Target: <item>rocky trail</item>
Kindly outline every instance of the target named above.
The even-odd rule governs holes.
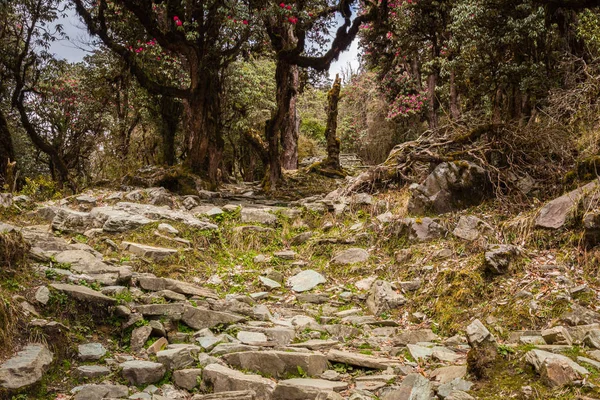
[[[0,397],[8,399],[234,399],[238,400],[341,399],[399,399],[600,398],[600,322],[597,274],[578,266],[575,247],[535,246],[541,240],[558,242],[575,231],[564,228],[576,218],[583,222],[582,237],[592,240],[599,220],[592,210],[581,217],[574,212],[596,187],[596,182],[524,215],[506,218],[485,205],[467,204],[454,208],[452,185],[432,185],[430,178],[419,187],[394,193],[341,195],[341,191],[290,202],[263,198],[253,185],[226,186],[219,192],[200,191],[197,196],[178,196],[162,188],[90,191],[80,195],[36,205],[23,196],[2,197],[5,220],[0,226],[4,243],[24,240],[30,262],[21,268],[7,265],[2,287],[17,318],[12,331],[7,325],[0,374]],[[428,205],[449,213],[406,218],[406,210],[427,215]]]

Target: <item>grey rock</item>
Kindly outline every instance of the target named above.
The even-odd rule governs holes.
[[[106,305],[112,305],[117,303],[116,299],[111,298],[104,295],[94,290],[84,286],[73,285],[69,284],[51,284],[50,286],[55,289],[68,295],[78,300],[92,303],[96,303]]]
[[[94,225],[94,219],[89,213],[76,211],[66,208],[55,208],[54,210],[55,214],[52,220],[52,229],[63,232],[78,233],[82,234],[91,227]]]
[[[218,325],[228,325],[244,321],[246,319],[241,316],[229,313],[216,311],[188,306],[187,305],[181,319],[185,324],[194,329],[198,329],[211,328]]]
[[[173,370],[182,369],[190,366],[195,362],[197,355],[201,350],[200,346],[190,345],[169,345],[166,350],[159,351],[156,355],[158,362],[164,365],[167,370]]]
[[[39,303],[43,305],[47,304],[50,298],[50,293],[49,289],[45,286],[40,286],[36,291],[35,296],[35,300]]]
[[[240,391],[232,391],[216,393],[204,395],[200,395],[198,394],[193,396],[192,400],[256,400],[256,392],[252,390],[242,390]]]
[[[359,248],[351,248],[342,251],[336,254],[331,261],[332,264],[347,265],[362,263],[364,263],[369,259],[369,254],[366,250]]]
[[[121,242],[124,249],[134,254],[139,256],[153,259],[159,261],[177,253],[177,249],[159,247],[136,243],[128,242]]]
[[[560,316],[560,320],[566,323],[571,326],[586,325],[592,324],[600,322],[600,314],[594,311],[588,309],[577,304],[571,304],[571,311],[566,312]]]
[[[392,286],[388,281],[378,280],[372,285],[369,296],[366,303],[367,307],[372,314],[376,315],[380,315],[381,313],[393,310],[406,303],[404,296],[394,290]]]
[[[406,218],[400,221],[399,230],[400,235],[406,236],[409,240],[414,241],[424,242],[444,237],[447,232],[445,228],[439,224],[439,220],[426,217],[422,218]]]
[[[250,351],[248,352],[240,352],[224,355],[223,358],[228,364],[241,369],[254,371],[274,377],[280,378],[290,374],[298,374],[300,370],[304,371],[308,376],[317,376],[327,370],[327,359],[324,355],[316,353],[307,353],[280,351]]]
[[[166,223],[160,223],[157,228],[159,230],[168,233],[176,235],[179,234],[179,231],[171,225]]]
[[[421,375],[416,373],[407,375],[402,382],[399,388],[386,393],[382,398],[384,400],[430,400],[433,396],[433,388],[431,382]]]
[[[267,277],[262,276],[258,276],[260,281],[267,289],[272,290],[276,289],[281,288],[281,284],[278,282],[274,280]]]
[[[324,276],[317,272],[313,270],[305,270],[288,279],[288,285],[296,292],[302,292],[307,291],[312,289],[318,285],[326,282],[327,281]]]
[[[197,386],[202,375],[202,369],[181,369],[173,372],[173,380],[176,385],[184,389],[188,390],[192,390]]]
[[[133,330],[131,336],[130,345],[132,352],[139,352],[144,346],[147,340],[149,339],[152,332],[152,327],[148,325],[143,325],[145,326],[138,327]]]
[[[473,383],[460,378],[457,378],[449,382],[442,384],[438,387],[437,393],[439,397],[443,398],[447,398],[453,392],[460,391],[465,392],[470,390],[473,385]]]
[[[337,350],[330,350],[326,355],[328,360],[331,362],[341,363],[351,365],[372,369],[386,370],[389,366],[400,364],[394,360],[360,354]]]
[[[268,340],[267,336],[263,333],[259,332],[240,331],[237,335],[237,339],[242,343],[251,345],[257,343],[263,343],[268,341]]]
[[[393,337],[393,344],[400,346],[404,346],[408,344],[416,344],[420,342],[431,342],[439,340],[439,336],[434,333],[431,329],[417,329],[415,330],[408,330],[402,331]]]
[[[100,378],[108,375],[111,373],[110,369],[104,366],[94,365],[84,365],[76,368],[75,372],[79,377],[91,379]]]
[[[78,345],[78,356],[80,360],[85,361],[95,361],[101,359],[105,354],[106,356],[107,351],[101,343],[89,343],[85,344]]]
[[[563,362],[575,371],[580,374],[585,376],[589,374],[588,370],[582,367],[569,358],[563,355],[549,352],[542,350],[537,349],[533,349],[526,353],[526,361],[535,367],[536,372],[541,372],[542,367],[546,360],[558,360]]]
[[[481,237],[484,233],[493,231],[490,226],[480,219],[472,215],[467,216],[461,216],[457,225],[453,231],[453,235],[457,237],[468,241],[472,241],[476,240]]]
[[[77,389],[73,400],[89,400],[110,399],[127,397],[129,393],[128,387],[124,385],[102,384],[94,384],[92,385],[84,385],[76,388],[73,390]]]
[[[283,259],[286,260],[294,260],[296,256],[296,252],[292,250],[283,250],[285,251],[281,251],[273,253],[273,255],[277,258]]]
[[[161,381],[166,371],[164,364],[147,361],[142,361],[136,360],[134,361],[127,361],[121,364],[122,370],[122,376],[126,379],[133,385],[144,385]]]
[[[239,371],[228,368],[218,364],[210,364],[203,369],[202,378],[205,383],[212,386],[215,393],[245,390],[252,390],[256,392],[256,396],[255,400],[270,400],[275,387],[275,383],[269,379],[257,375],[245,374]]]
[[[550,344],[567,345],[572,345],[573,341],[568,331],[565,327],[561,326],[557,326],[552,328],[543,330],[541,331],[541,335],[546,343]]]
[[[583,341],[584,344],[589,347],[597,349],[600,349],[600,329],[593,329],[587,333]]]
[[[468,161],[458,161],[454,162],[445,162],[438,165],[422,184],[410,185],[411,195],[408,205],[409,213],[420,214],[430,211],[440,214],[469,207],[480,203],[490,192],[490,186],[486,171],[482,168]]]
[[[308,379],[296,378],[279,381],[272,397],[273,400],[311,400],[315,399],[323,393],[345,390],[348,386],[348,384],[344,382],[336,382],[320,379]],[[321,399],[324,397],[318,397]]]
[[[277,216],[264,209],[247,208],[243,208],[241,212],[241,222],[246,223],[257,223],[271,226],[275,226],[277,223]]]
[[[600,183],[597,179],[587,184],[547,203],[540,211],[535,221],[535,226],[548,229],[559,229],[572,220],[580,204],[587,201],[598,188]]]
[[[180,294],[210,298],[219,298],[214,291],[189,283],[167,278],[160,278],[148,276],[138,277],[138,282],[141,288],[150,291],[160,291],[169,290]]]
[[[438,368],[431,372],[430,377],[433,381],[443,384],[450,382],[458,378],[464,378],[467,373],[467,367],[462,365],[458,366],[450,366]]]
[[[463,391],[457,390],[453,390],[446,398],[446,400],[475,400],[475,398]]]
[[[40,381],[44,373],[46,372],[53,360],[53,353],[49,351],[46,346],[39,344],[29,344],[20,351],[17,354],[0,365],[0,387],[8,389],[18,389],[26,387],[36,383]]]
[[[295,246],[298,246],[304,244],[310,240],[313,236],[314,232],[309,231],[298,234],[291,239],[291,244]]]
[[[511,262],[517,255],[518,251],[517,247],[510,245],[490,245],[487,249],[484,255],[485,260],[484,265],[487,272],[494,274],[503,274],[509,271],[508,270]]]

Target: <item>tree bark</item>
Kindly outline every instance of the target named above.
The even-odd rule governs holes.
[[[455,78],[455,72],[453,68],[450,73],[450,83],[449,81],[450,87],[450,112],[452,119],[456,121],[460,119],[460,111],[458,99],[458,92],[456,83]]]
[[[328,93],[328,100],[327,121],[325,134],[327,145],[327,151],[328,155],[326,160],[323,162],[323,166],[329,169],[337,170],[337,171],[341,170],[340,161],[340,142],[336,135],[337,129],[338,103],[340,98],[341,84],[341,80],[337,73],[335,80],[331,89]]]
[[[1,109],[0,112],[0,188],[5,184],[12,185],[13,182],[7,182],[7,170],[9,162],[14,161],[15,157],[14,153],[14,149],[10,132],[7,120]]]
[[[184,100],[185,114],[187,122],[187,138],[188,156],[187,163],[193,172],[199,174],[205,174],[212,186],[216,187],[220,179],[219,169],[221,165],[224,143],[221,132],[219,94],[221,90],[219,72],[208,69],[199,75],[200,79],[199,85],[190,98]]]
[[[429,127],[432,131],[438,128],[438,116],[437,118],[438,101],[436,95],[436,89],[438,77],[437,71],[433,71],[428,78],[428,86],[429,108],[428,113]]]
[[[299,83],[299,72],[297,66],[288,64],[282,59],[277,62],[285,64],[281,67],[290,69],[287,82],[283,83],[287,87],[282,90],[290,90],[289,104],[283,106],[289,110],[283,119],[281,129],[281,143],[282,147],[281,158],[281,165],[283,169],[290,170],[297,169],[298,163],[298,122],[296,106],[297,102],[297,94]]]
[[[162,151],[163,161],[166,165],[171,166],[175,164],[175,139],[176,133],[183,110],[182,104],[175,99],[167,96],[162,96],[160,100],[160,113],[161,115],[160,128],[162,140]]]

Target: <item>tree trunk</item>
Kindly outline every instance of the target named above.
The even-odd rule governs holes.
[[[451,69],[450,76],[450,111],[452,119],[456,121],[460,119],[460,111],[458,99],[458,93],[455,78],[455,71]]]
[[[224,145],[219,118],[220,107],[219,103],[220,79],[216,71],[204,70],[199,86],[189,98],[185,100],[185,106],[187,125],[187,136],[188,156],[187,163],[194,173],[205,175],[212,187],[216,187],[220,180],[219,168],[221,164]]]
[[[55,171],[57,175],[53,174],[53,179],[56,177],[60,186],[66,183],[75,192],[77,192],[77,188],[74,182],[70,178],[68,168],[62,157],[60,155],[57,149],[47,142],[43,137],[39,135],[34,125],[30,122],[28,114],[23,103],[22,94],[16,103],[16,107],[19,112],[21,122],[32,142],[37,148],[49,156],[51,163],[51,170]]]
[[[160,128],[162,140],[162,151],[163,161],[166,165],[171,166],[175,164],[175,138],[183,108],[180,102],[173,98],[165,96],[161,96],[160,103],[160,111],[161,115]]]
[[[336,135],[337,128],[338,104],[340,98],[341,84],[341,80],[337,74],[333,85],[331,89],[328,93],[328,100],[327,121],[325,134],[327,145],[327,151],[328,155],[326,160],[322,163],[325,168],[341,171],[340,160],[340,142]]]
[[[436,95],[436,89],[438,74],[436,70],[429,75],[428,80],[428,86],[429,108],[428,114],[429,126],[430,130],[436,130],[438,127],[438,120],[437,116],[438,102]]]
[[[281,60],[277,62],[288,64],[284,66],[290,69],[288,81],[284,84],[290,92],[289,103],[286,107],[288,111],[282,122],[281,131],[281,143],[282,147],[281,158],[281,165],[283,169],[290,170],[298,169],[298,122],[296,106],[297,102],[297,92],[299,84],[299,74],[298,67],[294,65],[290,65]]]
[[[15,160],[13,144],[12,139],[6,118],[1,109],[0,111],[0,189],[4,184],[13,185],[13,182],[9,182],[7,179],[7,173],[8,163]]]
[[[276,68],[276,84],[277,88],[276,97],[276,101],[277,107],[271,118],[266,125],[266,135],[269,159],[267,181],[267,189],[271,190],[275,188],[282,177],[281,158],[279,152],[280,140],[283,136],[282,131],[289,116],[291,100],[295,95],[296,89],[292,84],[294,81],[293,77],[294,71],[288,63],[278,60]],[[297,143],[295,159],[297,164]]]

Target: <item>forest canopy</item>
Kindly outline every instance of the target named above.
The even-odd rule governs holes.
[[[181,167],[182,171],[199,176],[209,189],[226,182],[262,180],[264,189],[275,189],[285,178],[283,171],[296,169],[337,152],[357,154],[368,165],[383,163],[395,146],[423,136],[440,139],[483,131],[499,133],[508,147],[537,141],[523,138],[545,138],[539,159],[557,164],[554,173],[566,172],[576,161],[598,155],[597,125],[598,119],[600,20],[595,1],[394,0],[182,1],[95,0],[28,0],[0,3],[0,182],[6,190],[15,190],[38,178],[55,182],[56,187],[76,191],[99,182],[117,180],[146,166]],[[88,30],[93,51],[80,62],[69,63],[50,51],[52,42],[65,38],[58,20],[70,14]],[[345,68],[341,90],[333,108],[327,94],[331,90],[330,65],[356,41],[359,45],[360,68]],[[536,174],[523,165],[532,162],[532,153],[523,151],[507,162],[517,167],[516,173]],[[497,166],[489,153],[480,153],[487,165]],[[329,166],[344,176],[343,167],[334,163]]]

